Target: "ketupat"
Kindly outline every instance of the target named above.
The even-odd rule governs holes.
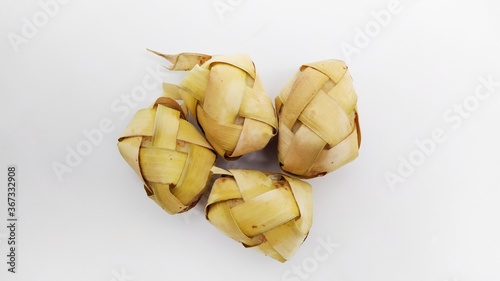
[[[160,97],[150,108],[142,109],[137,112],[123,134],[119,139],[118,147],[121,154],[128,163],[143,181],[147,195],[170,214],[174,214],[186,211],[193,207],[199,200],[207,186],[207,182],[211,179],[211,168],[215,162],[216,156],[210,145],[194,126],[185,119],[183,111],[176,101],[167,97]]]
[[[279,123],[278,148],[278,158],[282,170],[303,178],[311,178],[323,175],[336,169],[355,159],[358,155],[361,137],[357,111],[357,97],[352,84],[352,79],[344,62],[339,60],[327,60],[318,62],[302,65],[299,71],[282,90],[275,100]]]
[[[279,174],[272,174],[259,171],[235,169],[227,171],[226,176],[219,177],[214,183],[205,209],[207,218],[213,225],[233,239],[241,243],[246,247],[255,247],[267,255],[281,262],[290,259],[306,238],[312,225],[313,210],[312,203],[312,190],[311,185],[301,180]]]
[[[190,70],[180,84],[182,98],[189,110],[199,123],[204,132],[207,139],[218,154],[228,160],[234,160],[245,154],[259,150],[265,147],[277,131],[277,121],[272,101],[265,91],[259,77],[256,72],[255,66],[249,56],[245,54],[212,56],[192,53],[183,53],[176,55],[167,55],[152,51],[152,52],[165,58],[172,63],[171,70]]]

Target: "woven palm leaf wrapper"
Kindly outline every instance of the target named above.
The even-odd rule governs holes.
[[[197,120],[204,132],[207,139],[219,155],[228,160],[234,160],[243,155],[264,148],[277,131],[277,120],[271,99],[265,91],[252,61],[249,56],[245,54],[212,56],[208,55],[188,53],[183,53],[176,55],[167,55],[151,51],[165,58],[172,63],[171,70],[190,70],[180,84],[182,90],[181,95],[188,109]]]
[[[355,159],[358,155],[361,139],[357,110],[357,96],[352,84],[352,79],[344,62],[339,60],[326,60],[301,66],[300,70],[275,99],[279,120],[278,157],[282,170],[303,178],[311,178],[323,175],[336,169]]]
[[[167,97],[160,97],[150,108],[142,109],[137,112],[123,134],[119,139],[118,147],[121,154],[128,163],[143,181],[147,195],[170,214],[180,213],[190,209],[198,202],[202,194],[206,189],[207,183],[211,178],[210,170],[215,161],[216,156],[210,145],[191,123],[185,120],[185,113],[176,101]],[[170,87],[170,90],[175,91],[176,87]]]
[[[225,176],[218,178],[214,183],[205,210],[207,219],[216,227],[230,237],[248,247],[255,247],[267,255],[281,262],[290,259],[306,238],[312,224],[312,213],[313,215],[311,185],[298,179],[279,174],[274,174],[253,170],[242,170],[236,169],[227,171]]]

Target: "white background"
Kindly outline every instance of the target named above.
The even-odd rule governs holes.
[[[448,281],[500,280],[500,137],[498,123],[500,119],[500,86],[493,87],[490,96],[481,100],[474,97],[475,88],[481,87],[480,77],[500,82],[499,4],[494,0],[440,1],[400,1],[397,11],[383,26],[375,22],[375,14],[388,7],[389,1],[181,1],[69,1],[65,4],[57,2],[58,10],[44,22],[42,6],[36,1],[0,1],[0,165],[1,177],[0,280],[92,280],[104,281],[205,280],[365,280]],[[148,199],[137,177],[121,158],[116,147],[117,139],[137,109],[149,106],[162,92],[159,84],[133,105],[117,111],[113,106],[125,106],[121,96],[128,97],[149,73],[148,69],[157,69],[168,62],[147,52],[146,47],[168,53],[188,51],[212,54],[247,53],[253,58],[268,93],[273,98],[301,64],[331,58],[347,61],[359,98],[358,104],[363,138],[359,157],[355,161],[324,177],[308,181],[314,186],[314,223],[308,238],[292,260],[281,264],[226,237],[205,220],[201,204],[187,214],[170,216]],[[8,164],[18,166],[18,274],[7,273],[6,182]],[[82,131],[97,130],[102,120],[111,120],[113,131],[103,134],[103,140],[92,146],[92,151],[59,180],[52,166],[56,162],[66,165],[67,152],[87,140]],[[413,171],[391,187],[386,178],[387,173],[398,175],[398,167],[411,156],[422,155],[416,143],[432,136],[433,130],[442,130],[445,140],[437,144]],[[272,149],[240,160],[239,167],[277,168]],[[333,241],[336,247],[320,262],[314,254],[321,241]],[[162,71],[164,81],[178,82],[184,74]],[[23,28],[36,20],[39,26],[24,35]],[[462,118],[455,110],[465,102],[468,109]],[[360,38],[367,27],[372,28],[364,44]],[[351,55],[341,50],[347,45],[358,49]],[[10,40],[16,35],[25,39],[14,45]]]

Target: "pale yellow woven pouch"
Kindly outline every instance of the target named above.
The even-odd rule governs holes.
[[[211,178],[211,168],[215,162],[216,156],[210,145],[191,123],[186,120],[182,109],[175,100],[167,97],[161,97],[149,108],[139,110],[135,115],[123,134],[119,139],[118,147],[121,154],[128,163],[142,180],[147,194],[152,199],[166,211],[171,214],[183,212],[190,209],[196,204],[207,187],[207,183]]]
[[[248,247],[254,247],[276,260],[283,262],[291,258],[306,238],[311,227],[313,214],[311,185],[301,180],[279,174],[266,173],[261,171],[236,169],[227,171],[225,176],[218,178],[214,183],[205,209],[207,218],[213,225],[230,237]]]
[[[335,170],[356,158],[360,147],[361,135],[357,110],[357,96],[352,83],[352,79],[344,62],[339,60],[326,60],[301,66],[300,70],[283,89],[275,100],[279,120],[278,157],[282,170],[300,177],[309,178],[320,176]]]
[[[219,155],[228,160],[234,160],[243,155],[264,148],[277,131],[277,121],[271,99],[264,89],[253,62],[248,55],[244,54],[211,56],[202,54],[186,53],[175,55],[167,55],[151,51],[169,60],[172,64],[170,70],[190,70],[179,85],[182,89],[181,94],[182,98],[190,112],[197,120],[204,132],[207,139]]]

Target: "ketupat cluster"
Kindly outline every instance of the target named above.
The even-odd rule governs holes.
[[[210,191],[205,211],[207,220],[228,236],[248,247],[254,247],[271,257],[282,262],[290,259],[306,238],[312,224],[312,186],[301,179],[322,176],[357,158],[361,138],[356,105],[357,99],[347,67],[342,61],[328,60],[303,65],[295,76],[275,99],[276,111],[256,72],[255,66],[248,55],[224,55],[214,56],[191,53],[167,55],[151,51],[172,62],[171,70],[189,71],[179,85],[163,84],[164,94],[149,108],[138,111],[119,140],[118,147],[123,157],[143,181],[147,195],[170,214],[183,213],[196,205],[204,192]],[[225,170],[215,166],[216,154],[227,160],[237,160],[240,156],[263,149],[278,132],[278,158],[283,174],[241,169]],[[188,112],[196,119],[204,134],[200,133],[187,119]],[[211,182],[216,173],[220,177]]]

